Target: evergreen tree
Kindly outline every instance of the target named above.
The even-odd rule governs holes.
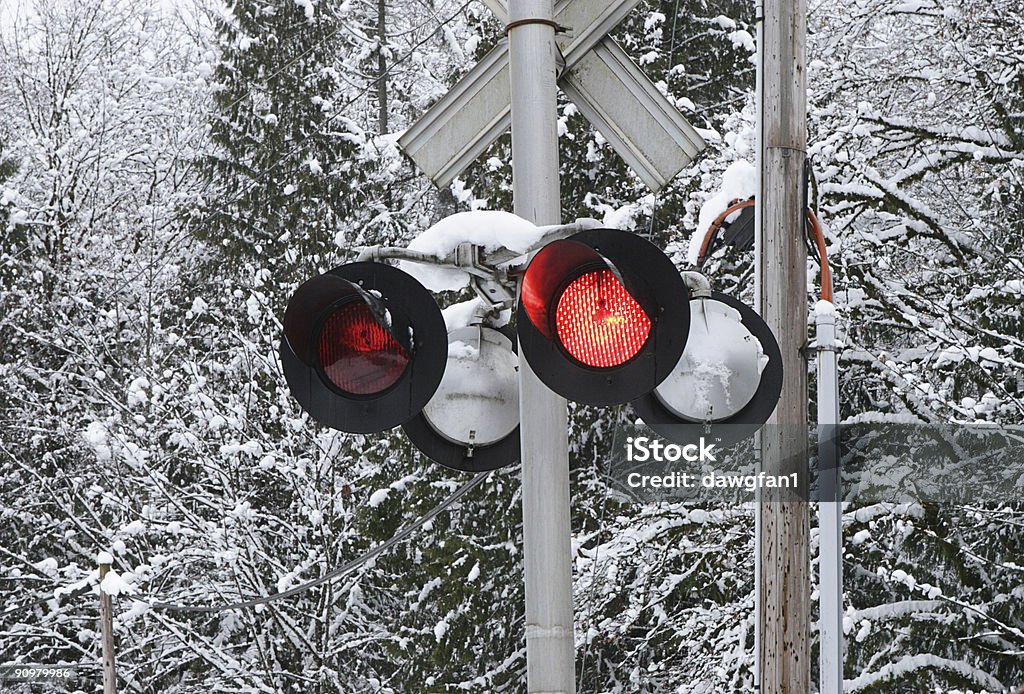
[[[365,177],[357,161],[364,141],[362,131],[347,115],[344,78],[337,68],[345,48],[342,29],[347,18],[335,13],[341,11],[324,2],[238,0],[230,4],[230,13],[218,22],[217,33],[221,59],[213,70],[215,110],[208,130],[212,150],[200,164],[210,192],[190,215],[196,235],[224,249],[229,258],[255,260],[279,274],[287,268],[277,266],[283,258],[292,263],[299,255],[313,258],[336,249],[335,236],[358,206]]]

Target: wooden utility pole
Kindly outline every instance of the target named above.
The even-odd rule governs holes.
[[[111,554],[102,551],[98,556],[100,588],[100,611],[102,658],[103,688],[103,694],[116,694],[116,678],[114,647],[112,597],[102,589],[102,581],[109,571],[112,561]]]
[[[785,476],[798,473],[798,489],[763,489],[759,506],[758,633],[757,645],[758,683],[761,694],[802,694],[810,691],[810,581],[808,479],[808,398],[805,353],[808,315],[805,234],[805,196],[803,174],[806,155],[806,0],[764,0],[758,67],[760,74],[760,183],[757,199],[761,314],[780,342],[784,372],[783,390],[775,412],[761,433],[762,469],[769,475]]]

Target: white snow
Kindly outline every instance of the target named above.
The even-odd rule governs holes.
[[[947,347],[940,352],[934,363],[933,367],[938,368],[947,364],[954,364],[962,361],[965,355],[962,349],[958,347]]]
[[[752,53],[756,51],[756,46],[753,36],[745,30],[740,29],[732,32],[729,34],[729,38],[734,48],[743,48]]]
[[[312,21],[314,18],[314,3],[310,0],[295,0],[296,5],[302,7],[307,21]]]
[[[456,340],[448,343],[448,355],[449,359],[470,359],[475,358],[478,354],[478,350],[476,346],[460,341]]]
[[[105,593],[112,596],[116,596],[122,593],[130,593],[135,590],[129,583],[125,581],[117,571],[111,569],[104,577],[100,584],[101,590]]]
[[[144,534],[146,529],[145,524],[137,519],[130,522],[121,528],[121,533],[126,535],[133,536]]]
[[[99,462],[105,462],[111,460],[111,449],[108,444],[108,436],[106,428],[102,422],[94,421],[89,424],[83,434],[84,437],[95,452]]]
[[[433,630],[436,640],[440,641],[449,629],[447,621],[443,620],[436,624]]]
[[[487,252],[505,248],[520,253],[525,252],[542,237],[542,231],[532,223],[508,212],[479,210],[449,216],[430,227],[410,242],[407,248],[442,258],[453,252],[460,243],[470,242],[480,246]],[[468,286],[469,275],[460,270],[434,267],[420,263],[404,261],[399,263],[399,268],[412,275],[431,291],[457,290]]]
[[[836,316],[836,308],[832,302],[824,300],[819,300],[814,307],[814,312],[815,316]]]
[[[851,539],[851,544],[856,545],[862,544],[871,538],[871,534],[869,530],[864,529],[857,532]]]
[[[666,20],[666,15],[656,11],[650,13],[644,21],[644,28],[645,32],[649,32],[652,29],[656,28],[659,24],[663,24]]]
[[[947,659],[933,654],[924,653],[905,657],[894,663],[884,665],[875,672],[865,672],[853,679],[844,681],[844,692],[855,692],[891,680],[908,673],[927,668],[951,671],[976,682],[986,689],[1000,692],[1003,688],[1001,683],[993,677],[963,661]]]
[[[905,600],[861,609],[849,608],[850,621],[858,619],[875,621],[891,619],[909,615],[931,612],[941,608],[946,603],[936,600]]]
[[[113,557],[109,552],[105,551],[100,551],[96,556],[95,560],[97,564],[109,564],[113,563]]]
[[[372,493],[367,502],[370,507],[374,508],[378,506],[386,500],[391,490],[388,487],[383,489],[379,489]]]
[[[49,557],[33,564],[34,567],[48,576],[53,577],[57,576],[58,563],[56,559]]]
[[[723,173],[721,185],[718,192],[707,200],[701,207],[696,230],[690,239],[687,259],[690,264],[696,264],[701,246],[705,235],[714,220],[729,207],[729,203],[735,199],[745,200],[756,193],[757,181],[757,169],[751,164],[742,158],[731,163]]]
[[[242,454],[246,454],[254,456],[260,456],[263,452],[262,443],[252,440],[241,444],[226,444],[221,446],[219,450],[222,455],[226,456],[230,456]]]
[[[149,400],[146,390],[150,388],[150,382],[144,377],[136,377],[128,386],[128,396],[127,400],[129,407],[148,402]]]
[[[477,310],[483,308],[483,303],[478,297],[470,300],[454,304],[442,310],[442,316],[445,322],[447,331],[450,332],[456,329],[468,326]]]
[[[723,29],[728,30],[732,30],[736,28],[736,22],[730,18],[723,15],[720,15],[711,20],[711,21],[716,24]]]

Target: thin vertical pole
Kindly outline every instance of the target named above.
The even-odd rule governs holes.
[[[768,475],[787,476],[797,472],[798,489],[764,488],[759,509],[760,525],[758,677],[761,694],[799,694],[810,691],[810,608],[809,509],[807,498],[808,391],[804,349],[807,339],[807,256],[804,244],[805,222],[803,172],[806,155],[806,72],[805,68],[806,0],[765,0],[762,30],[760,103],[761,145],[759,150],[761,177],[756,207],[761,208],[760,243],[760,313],[779,340],[785,379],[780,400],[761,437],[763,469]]]
[[[386,0],[378,0],[377,7],[377,31],[379,44],[377,57],[378,63],[377,91],[378,111],[378,133],[383,136],[388,133],[388,119],[387,64],[385,53],[387,40],[386,25]]]
[[[839,415],[835,314],[830,304],[820,302],[815,312],[818,365],[817,373],[819,524],[819,691],[840,694],[843,690],[843,642],[842,619],[843,611],[841,459],[839,453]]]
[[[102,656],[103,694],[116,694],[116,677],[113,626],[113,613],[111,596],[102,590],[102,581],[109,571],[113,559],[109,553],[103,552],[96,557],[99,568],[100,592],[99,590],[100,604],[101,640]]]
[[[574,694],[575,679],[570,531],[567,402],[547,389],[534,374],[520,352],[520,417],[522,457],[526,618],[527,688],[529,693]],[[539,225],[559,224],[561,220],[556,121],[556,49],[554,36],[552,0],[511,0],[509,4],[509,44],[512,136],[513,197],[515,214]]]
[[[760,604],[761,584],[761,543],[762,533],[760,507],[763,500],[760,489],[756,489],[754,495],[754,610],[753,675],[755,692],[760,689],[760,641],[762,629]],[[762,100],[762,84],[763,72],[759,66],[755,73],[755,97],[757,108],[755,127],[756,140],[755,145],[758,159],[756,191],[760,194],[762,174],[760,162],[763,137]],[[754,306],[761,312],[761,291],[762,287],[761,272],[761,233],[755,233],[754,242]],[[755,0],[755,9],[757,65],[763,65],[763,33],[762,29],[764,9],[763,0]],[[757,473],[762,470],[762,449],[761,432],[757,431],[754,437],[754,453]],[[762,206],[754,204],[755,230],[762,230]]]

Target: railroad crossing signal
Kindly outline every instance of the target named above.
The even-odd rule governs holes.
[[[689,293],[678,271],[663,252],[636,234],[610,229],[591,229],[545,245],[530,262],[523,277],[517,327],[521,348],[537,376],[551,389],[566,398],[591,405],[608,405],[626,402],[651,391],[668,376],[683,352],[690,324]]]
[[[491,470],[517,462],[520,456],[518,362],[512,339],[514,335],[509,327],[498,329],[482,325],[471,325],[453,330],[448,334],[448,356],[440,386],[421,412],[401,425],[408,439],[429,458],[450,468],[473,472]]]
[[[422,410],[437,388],[443,375],[446,355],[445,325],[439,309],[428,291],[408,274],[384,264],[363,262],[341,266],[301,284],[286,307],[280,353],[286,380],[293,395],[308,413],[323,424],[342,431],[358,433],[377,433],[401,424]]]
[[[622,0],[608,4],[591,0],[564,0],[555,9],[555,22],[566,30],[555,35],[563,62],[557,84],[651,190],[660,190],[706,146],[702,138],[671,103],[630,59],[623,49],[607,35],[640,1]],[[441,187],[448,184],[511,126],[509,43],[502,39],[480,62],[403,134],[398,143],[429,178]],[[484,0],[500,21],[507,22],[508,10],[503,0]]]
[[[433,296],[409,274],[382,263],[360,262],[344,265],[309,280],[298,288],[286,308],[280,353],[288,386],[302,407],[321,423],[346,432],[374,433],[402,425],[410,441],[434,461],[458,470],[485,471],[516,462],[520,454],[518,362],[515,338],[538,378],[550,389],[573,401],[599,406],[630,402],[643,421],[663,438],[684,444],[712,435],[721,446],[737,442],[756,431],[774,410],[782,386],[782,361],[778,343],[762,319],[747,305],[680,274],[662,250],[635,234],[613,229],[589,228],[542,246],[524,266],[516,326],[495,327],[493,318],[504,303],[495,304],[469,322],[448,332]],[[472,267],[499,285],[514,278],[486,263]],[[436,261],[451,266],[457,258]]]

